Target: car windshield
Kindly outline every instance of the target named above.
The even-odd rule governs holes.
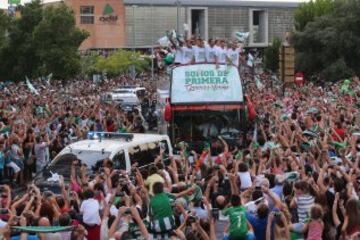
[[[123,89],[125,90],[116,90],[112,92],[117,94],[121,93],[130,93],[133,91],[129,90]]]

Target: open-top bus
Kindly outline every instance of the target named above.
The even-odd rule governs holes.
[[[248,127],[248,115],[253,119],[255,113],[251,103],[248,97],[244,95],[241,81],[238,70],[235,66],[229,65],[201,64],[194,64],[190,65],[182,65],[174,67],[171,74],[171,81],[169,93],[169,98],[164,108],[164,117],[167,122],[167,133],[174,144],[184,141],[190,144],[196,149],[200,150],[203,146],[204,142],[208,142],[215,146],[214,141],[215,143],[220,135],[230,144],[241,144],[243,134]]]

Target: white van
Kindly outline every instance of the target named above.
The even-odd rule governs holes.
[[[70,168],[73,160],[77,159],[81,160],[81,163],[86,164],[89,170],[100,164],[106,159],[113,160],[114,168],[129,171],[130,173],[132,164],[136,163],[139,169],[152,165],[155,157],[159,154],[160,148],[164,148],[164,153],[168,156],[172,155],[172,147],[168,135],[146,134],[133,134],[119,133],[97,132],[88,132],[88,140],[82,140],[71,144],[63,149],[51,162],[44,172],[45,176],[51,172],[63,175],[66,180],[70,177]]]
[[[102,94],[102,99],[107,102],[120,102],[118,103],[126,102],[130,102],[135,104],[139,104],[140,102],[139,98],[138,97],[135,93],[127,92],[108,92],[103,95]]]
[[[144,97],[146,92],[146,89],[144,87],[130,86],[123,86],[120,88],[118,88],[112,91],[115,93],[133,93],[137,95],[139,97]]]

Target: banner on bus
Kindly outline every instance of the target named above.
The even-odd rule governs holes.
[[[243,102],[243,95],[240,77],[238,70],[235,66],[218,65],[218,69],[215,64],[196,64],[194,65],[187,65],[174,68],[172,72],[171,93],[171,104],[202,104],[239,103]]]

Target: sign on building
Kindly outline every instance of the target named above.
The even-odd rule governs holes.
[[[114,23],[118,20],[118,16],[114,14],[113,15],[114,11],[111,5],[107,3],[104,8],[103,10],[103,14],[102,15],[99,19],[101,22],[108,23]]]

